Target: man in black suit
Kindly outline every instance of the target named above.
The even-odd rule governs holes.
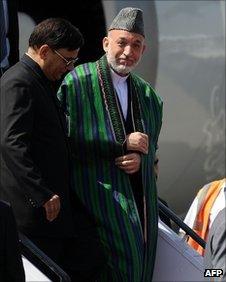
[[[24,233],[68,273],[74,281],[93,281],[101,268],[104,258],[96,232],[96,224],[88,214],[75,195],[71,196],[70,185],[70,162],[69,145],[67,141],[65,115],[56,97],[53,83],[60,79],[65,72],[72,70],[77,59],[78,53],[83,43],[83,38],[79,30],[66,20],[57,18],[52,18],[44,21],[36,26],[30,37],[28,51],[18,63],[4,73],[1,79],[1,185],[0,198],[9,201],[12,205],[20,231]]]
[[[15,220],[11,206],[5,202],[0,200],[0,281],[9,282],[25,282],[25,276],[22,261],[19,245],[18,235],[17,228]]]
[[[209,233],[207,240],[207,244],[204,256],[204,268],[207,269],[222,269],[223,271],[223,275],[217,278],[214,278],[214,281],[226,281],[226,208],[224,208],[224,209],[220,211],[214,220]]]

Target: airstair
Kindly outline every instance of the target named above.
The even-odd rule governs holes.
[[[203,257],[201,256],[186,243],[184,239],[160,220],[159,221],[159,227],[156,259],[153,277],[153,282],[158,282],[163,281],[167,282],[186,281],[192,281],[199,282],[203,281]],[[23,261],[27,282],[50,282],[48,281],[70,282],[70,279],[66,273],[39,249],[24,235],[20,234],[20,239],[22,246]],[[194,239],[205,248],[205,242],[199,237],[169,209],[159,202],[159,207],[161,211],[181,228],[185,230],[186,233]]]

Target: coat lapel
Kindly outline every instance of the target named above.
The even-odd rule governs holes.
[[[112,131],[115,139],[118,143],[123,144],[126,138],[125,122],[121,111],[119,101],[117,98],[117,93],[115,92],[111,76],[110,69],[107,62],[106,56],[104,56],[96,62],[97,65],[98,77],[101,88],[106,110],[110,121]],[[144,128],[141,117],[140,105],[138,95],[137,88],[132,78],[129,78],[129,86],[128,88],[130,92],[131,96],[130,111],[133,124],[134,131],[144,132]]]

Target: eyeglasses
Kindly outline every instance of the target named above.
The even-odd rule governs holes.
[[[63,59],[66,64],[67,67],[71,65],[73,65],[80,59],[78,57],[70,60],[67,59],[57,51],[53,49],[53,52],[57,54],[59,57]]]

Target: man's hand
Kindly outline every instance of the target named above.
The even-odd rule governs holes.
[[[144,154],[148,154],[148,135],[140,132],[134,132],[128,135],[127,134],[126,142],[127,150],[130,151],[138,151]]]
[[[46,217],[48,221],[52,221],[57,217],[60,210],[60,199],[58,195],[54,195],[50,200],[46,202],[43,206],[45,209],[46,213]]]
[[[132,153],[122,156],[119,157],[115,159],[115,164],[121,169],[128,174],[132,174],[138,171],[140,167],[141,161],[141,156],[137,153]]]

